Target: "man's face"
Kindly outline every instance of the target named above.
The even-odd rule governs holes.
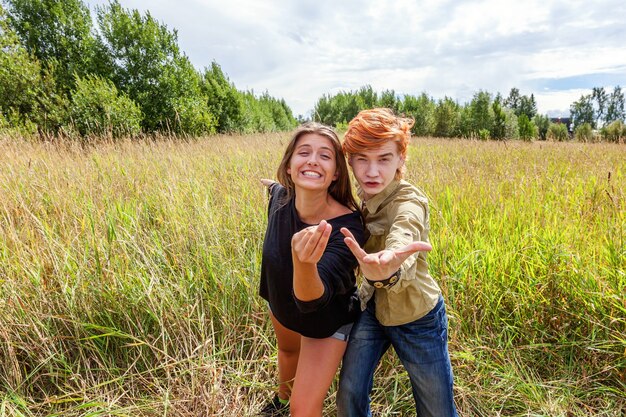
[[[396,172],[401,168],[404,163],[404,158],[400,156],[395,142],[388,142],[380,147],[370,150],[350,155],[349,163],[353,170],[354,175],[364,193],[363,198],[367,200],[382,191],[394,180]]]

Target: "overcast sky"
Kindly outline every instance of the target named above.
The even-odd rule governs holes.
[[[152,16],[178,32],[179,45],[199,71],[215,60],[239,90],[253,90],[258,94],[267,90],[273,97],[284,98],[295,114],[308,115],[321,95],[357,89],[369,83],[377,92],[392,88],[398,94],[420,95],[423,91],[435,99],[450,97],[462,104],[468,102],[479,89],[507,96],[512,87],[517,87],[524,96],[534,93],[540,113],[564,116],[569,115],[569,105],[595,87],[606,87],[609,94],[617,84],[626,90],[626,0],[579,1],[535,0],[520,1],[486,0],[378,0],[374,1],[336,0],[175,0],[119,0],[124,8],[150,12]],[[106,0],[85,0],[93,12],[96,5],[109,4]]]

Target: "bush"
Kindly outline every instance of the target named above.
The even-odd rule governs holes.
[[[71,117],[75,127],[82,136],[96,135],[117,138],[124,136],[137,136],[141,130],[140,124],[142,119],[142,114],[136,103],[124,94],[119,94],[117,89],[111,81],[95,76],[88,76],[84,78],[76,77],[76,88],[72,95],[72,102],[70,108]]]
[[[566,141],[569,137],[566,125],[561,123],[551,123],[548,128],[547,134],[546,136],[548,140],[559,141]]]
[[[206,104],[207,100],[203,97],[180,97],[175,100],[174,105],[176,116],[174,131],[178,133],[196,136],[207,134],[212,134],[216,133],[218,123],[216,117],[211,113]]]
[[[601,129],[601,134],[604,139],[609,142],[619,143],[626,141],[626,125],[620,120],[616,120],[608,125]]]
[[[574,134],[576,140],[580,142],[589,142],[593,141],[594,135],[592,126],[588,123],[584,123],[576,128]]]

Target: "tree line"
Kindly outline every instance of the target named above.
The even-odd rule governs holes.
[[[283,99],[274,98],[267,92],[257,95],[252,91],[240,91],[226,76],[216,61],[202,71],[195,70],[188,57],[179,49],[176,29],[172,31],[149,14],[123,8],[117,0],[96,9],[95,25],[87,6],[79,0],[3,0],[0,4],[0,130],[11,130],[21,134],[122,137],[156,133],[196,135],[230,132],[266,132],[292,129],[297,123],[290,109]]]
[[[522,95],[518,88],[512,88],[506,98],[499,93],[494,95],[482,90],[475,93],[469,103],[461,104],[449,97],[436,100],[424,92],[418,96],[396,94],[394,90],[386,90],[379,94],[368,84],[355,91],[341,92],[334,95],[323,95],[314,106],[313,118],[327,124],[335,126],[345,126],[360,110],[377,106],[390,108],[397,112],[415,118],[415,124],[412,129],[413,134],[420,136],[459,137],[501,140],[505,139],[540,140],[548,139],[562,141],[574,137],[582,141],[604,140],[616,142],[622,141],[626,138],[624,93],[618,85],[608,94],[604,88],[596,87],[589,95],[584,95],[570,106],[570,124],[553,121],[546,115],[539,115],[534,95]]]
[[[22,135],[85,137],[94,136],[117,137],[156,133],[194,135],[237,132],[244,133],[290,130],[298,123],[284,100],[271,97],[267,91],[259,95],[251,91],[239,91],[216,62],[198,72],[178,45],[177,32],[154,19],[150,14],[123,8],[117,0],[95,10],[95,23],[87,6],[79,0],[0,0],[0,132],[10,131]],[[357,90],[319,97],[315,105],[311,118],[341,129],[362,109],[382,106],[415,118],[413,133],[420,136],[461,137],[488,139],[543,139],[566,140],[573,136],[585,141],[597,140],[623,141],[626,136],[624,94],[618,85],[611,93],[598,86],[570,106],[571,131],[565,123],[555,123],[546,116],[538,114],[534,95],[522,95],[518,88],[512,88],[507,97],[481,90],[476,93],[469,103],[461,104],[449,97],[436,100],[425,93],[418,96],[396,94],[393,89],[377,93],[369,84]]]

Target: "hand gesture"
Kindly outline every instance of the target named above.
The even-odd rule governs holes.
[[[345,235],[344,241],[353,254],[356,258],[363,274],[368,279],[374,281],[384,280],[388,278],[397,271],[405,260],[410,256],[419,251],[431,251],[432,247],[429,243],[420,241],[413,242],[398,250],[384,250],[371,254],[367,254],[360,246],[350,231],[346,228],[341,228],[341,232]]]
[[[327,245],[332,230],[332,226],[323,220],[316,226],[310,226],[300,231],[293,235],[291,243],[293,260],[303,263],[309,263],[316,264],[321,258]]]

